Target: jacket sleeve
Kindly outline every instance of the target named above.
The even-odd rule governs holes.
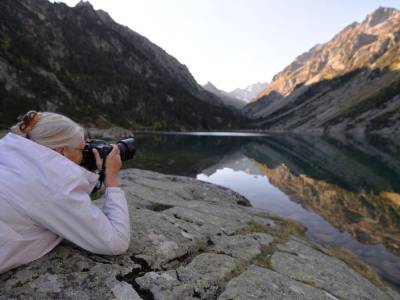
[[[122,254],[128,249],[130,241],[130,229],[129,214],[127,204],[124,193],[120,188],[106,188],[105,200],[103,210],[100,209],[92,203],[86,188],[79,183],[63,190],[58,196],[48,195],[48,199],[40,201],[40,209],[37,205],[34,214],[34,218],[41,226],[91,252],[99,254],[112,255]]]

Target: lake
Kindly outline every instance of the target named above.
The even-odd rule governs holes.
[[[296,220],[307,227],[306,236],[317,243],[343,247],[351,251],[376,270],[385,281],[399,289],[400,283],[400,141],[379,137],[367,138],[323,138],[315,136],[214,133],[193,133],[151,134],[137,133],[136,138],[138,152],[134,160],[127,163],[123,166],[151,170],[167,174],[187,176],[227,187],[245,196],[256,207],[269,210],[282,217]]]

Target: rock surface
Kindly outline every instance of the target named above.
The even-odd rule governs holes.
[[[266,82],[257,82],[259,83],[252,84],[243,89],[241,88],[237,88],[229,93],[229,95],[242,100],[246,102],[247,103],[255,99],[261,91],[262,91],[267,87],[268,83]]]
[[[114,127],[106,128],[102,129],[93,127],[84,128],[88,138],[95,139],[99,139],[114,140],[128,137],[132,137],[134,135],[132,131],[130,130],[119,127]]]
[[[388,288],[379,288],[375,286],[340,260],[327,254],[321,248],[293,235],[293,224],[282,220],[265,211],[251,207],[246,199],[231,190],[185,177],[171,176],[135,169],[121,171],[121,184],[127,196],[130,211],[132,232],[130,248],[126,254],[118,256],[102,256],[89,253],[67,242],[63,243],[46,256],[29,264],[0,275],[0,299],[296,299],[400,299],[400,295]]]

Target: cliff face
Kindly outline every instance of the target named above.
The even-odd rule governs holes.
[[[237,127],[240,122],[240,116],[235,110],[225,107],[219,98],[205,90],[197,84],[185,65],[181,64],[173,57],[144,37],[129,29],[114,22],[105,11],[96,10],[88,3],[82,2],[73,8],[60,3],[52,4],[45,0],[5,0],[0,3],[0,97],[0,111],[1,125],[11,125],[17,115],[29,109],[37,109],[63,112],[82,122],[97,123],[99,118],[123,126],[132,127],[136,125],[175,129],[211,129]]]
[[[268,83],[264,83],[258,82],[259,83],[252,84],[243,89],[239,88],[237,88],[234,90],[228,93],[230,95],[234,97],[242,100],[246,102],[247,103],[254,100],[260,93],[262,91],[267,88]]]
[[[259,94],[258,99],[244,108],[244,112],[255,120],[253,126],[278,130],[353,131],[391,133],[398,132],[400,102],[397,94],[400,90],[400,77],[399,73],[400,63],[400,11],[388,8],[380,8],[371,14],[361,23],[354,23],[347,27],[339,33],[328,43],[317,45],[308,52],[301,55],[291,64],[275,76],[269,86]]]

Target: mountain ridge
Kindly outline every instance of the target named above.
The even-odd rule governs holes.
[[[399,57],[400,51],[400,10],[381,7],[370,14],[360,23],[355,22],[346,27],[326,43],[314,46],[307,52],[300,55],[289,65],[276,75],[266,89],[260,93],[260,98],[244,107],[243,112],[253,119],[252,126],[270,130],[289,131],[341,132],[374,133],[392,134],[399,131],[400,124],[397,120],[399,105],[395,97],[398,90],[400,63]],[[357,113],[358,107],[369,107],[368,112],[362,109]]]
[[[2,22],[0,29],[2,40],[0,44],[0,82],[5,83],[0,88],[0,108],[1,126],[8,126],[15,121],[16,116],[30,109],[57,111],[68,115],[83,123],[95,123],[100,119],[128,128],[149,127],[155,129],[195,130],[210,130],[238,128],[243,118],[237,110],[226,107],[220,99],[199,86],[185,65],[146,38],[125,26],[116,23],[105,11],[95,10],[89,2],[81,2],[72,8],[62,3],[51,3],[46,0],[5,0],[0,3]]]
[[[239,109],[245,106],[247,104],[243,100],[239,99],[224,91],[217,88],[214,84],[209,81],[204,85],[203,86],[204,89],[212,93],[217,96],[222,100],[225,105],[234,107]]]
[[[263,82],[258,82],[254,84],[251,84],[242,89],[243,88],[237,88],[229,92],[228,93],[233,96],[244,101],[248,103],[257,97],[261,91],[265,89],[268,84],[269,83]]]

